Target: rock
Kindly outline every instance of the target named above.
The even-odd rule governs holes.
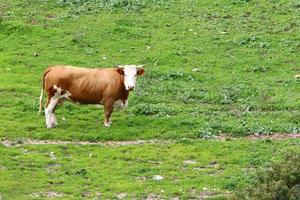
[[[121,194],[117,194],[116,197],[118,199],[122,199],[127,197],[127,193],[119,193]]]
[[[182,162],[185,164],[196,164],[198,162],[194,160],[186,160]]]
[[[193,68],[192,72],[193,71],[194,72],[198,72],[202,70],[199,68]]]
[[[148,195],[146,199],[147,200],[155,200],[159,199],[158,196],[152,193]]]
[[[160,181],[164,179],[165,178],[159,175],[155,175],[154,177],[153,175],[153,180]]]
[[[217,164],[217,161],[212,161],[208,164],[212,166],[213,166]]]
[[[55,152],[50,152],[49,155],[49,157],[53,160],[57,159],[56,158],[55,154],[53,153]]]
[[[204,170],[207,168],[204,166],[201,166],[193,168],[193,170],[201,170],[199,171]]]
[[[61,195],[63,194],[59,193],[51,191],[52,192],[48,192],[46,196],[49,198],[55,198],[63,196]]]
[[[103,196],[102,195],[102,193],[98,192],[96,192],[96,196],[99,197]]]

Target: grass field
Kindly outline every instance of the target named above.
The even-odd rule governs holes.
[[[172,140],[172,144],[132,145],[124,147],[112,147],[61,145],[26,145],[19,147],[0,146],[0,195],[5,199],[34,199],[47,198],[47,192],[54,192],[53,198],[71,199],[88,198],[100,198],[97,193],[104,198],[116,198],[116,194],[127,193],[126,198],[143,198],[153,193],[160,198],[178,197],[186,199],[199,195],[204,188],[215,189],[224,199],[227,191],[231,193],[241,185],[246,185],[251,178],[251,169],[265,167],[270,161],[282,159],[281,153],[292,149],[299,152],[299,139],[272,142],[239,140],[225,141],[201,141],[193,139],[212,138],[220,133],[232,136],[242,136],[254,134],[300,133],[300,80],[294,77],[300,73],[300,21],[299,2],[295,0],[262,1],[254,0],[220,0],[214,1],[164,0],[1,0],[0,8],[0,139],[20,141],[28,139],[72,141],[98,141],[150,139]],[[120,64],[144,64],[146,72],[138,81],[138,88],[129,96],[129,106],[127,110],[113,113],[113,124],[111,128],[103,128],[103,110],[92,106],[80,106],[68,103],[56,110],[59,126],[52,130],[46,130],[43,116],[37,116],[42,73],[50,64],[61,64],[88,67],[110,67]],[[210,174],[216,168],[208,164],[216,159],[222,173]],[[161,182],[152,180],[153,174],[165,177]],[[196,163],[184,167],[183,160],[195,160]],[[54,151],[57,158],[54,162],[48,155]],[[205,166],[203,170],[192,170],[198,167]],[[48,170],[53,165],[55,169]],[[89,157],[90,152],[95,156]]]
[[[4,199],[47,199],[54,197],[61,199],[116,199],[117,195],[123,194],[126,199],[144,199],[148,198],[157,199],[168,199],[172,198],[189,199],[200,199],[205,196],[211,196],[218,199],[224,199],[238,187],[244,187],[250,180],[255,168],[268,165],[272,161],[280,160],[283,153],[290,150],[299,150],[299,140],[295,141],[290,140],[278,142],[234,140],[225,142],[215,141],[184,141],[166,144],[147,144],[140,146],[109,147],[93,145],[86,146],[58,145],[29,145],[5,148],[0,146],[1,159],[0,164],[0,175],[1,179],[0,190]],[[156,175],[163,177],[163,180],[153,180]]]

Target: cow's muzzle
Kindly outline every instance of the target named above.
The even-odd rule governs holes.
[[[133,86],[128,86],[127,89],[129,91],[133,91],[135,87]]]

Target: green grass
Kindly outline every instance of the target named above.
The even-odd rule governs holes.
[[[170,1],[92,1],[88,3],[84,1],[16,1],[8,0],[2,3],[3,11],[0,27],[0,73],[1,121],[0,136],[10,138],[27,137],[44,139],[49,138],[75,140],[118,140],[138,138],[164,138],[199,137],[199,133],[208,130],[216,134],[221,132],[236,135],[243,135],[255,133],[268,134],[274,132],[299,133],[299,108],[300,104],[299,91],[299,80],[294,79],[294,75],[299,73],[299,26],[296,26],[299,18],[297,1],[218,1],[214,2]],[[138,90],[130,96],[128,111],[113,114],[114,126],[109,129],[102,129],[103,111],[92,106],[83,107],[68,105],[58,111],[58,119],[61,124],[56,130],[46,131],[43,117],[35,117],[40,89],[40,76],[49,64],[66,64],[78,66],[95,67],[113,66],[126,63],[145,64],[146,74],[138,82]],[[62,121],[63,116],[68,120]]]
[[[2,0],[0,7],[0,139],[20,140],[29,139],[98,141],[154,139],[182,141],[178,143],[121,147],[77,146],[67,145],[26,146],[7,148],[0,145],[0,195],[5,199],[46,199],[48,192],[52,191],[63,194],[62,199],[97,198],[97,191],[105,198],[116,198],[117,194],[126,192],[129,199],[146,197],[152,193],[162,198],[179,197],[186,199],[199,195],[205,186],[210,189],[216,188],[222,199],[228,190],[232,192],[241,186],[249,184],[254,168],[267,166],[270,161],[282,158],[281,154],[292,149],[299,152],[299,140],[271,142],[267,140],[253,142],[240,140],[224,142],[209,141],[188,142],[192,139],[207,138],[223,133],[233,136],[243,136],[251,134],[300,133],[300,79],[293,78],[300,73],[299,1],[294,0],[263,1],[253,0],[220,0],[214,1],[166,0]],[[50,64],[61,64],[88,67],[110,67],[120,64],[144,64],[146,72],[138,81],[138,88],[129,96],[129,106],[127,110],[113,112],[113,124],[111,128],[103,128],[103,110],[91,105],[81,106],[68,103],[56,110],[59,126],[51,131],[46,129],[43,116],[37,116],[42,73]],[[197,160],[196,166],[204,170],[193,170],[193,166],[183,166],[182,160]],[[152,175],[161,175],[166,178],[160,182],[152,181]],[[54,152],[58,159],[52,161],[49,157],[49,152]],[[214,160],[218,161],[217,170],[208,163]],[[221,169],[221,173],[209,174]]]
[[[210,191],[220,199],[224,199],[227,191],[231,193],[237,187],[242,187],[248,183],[255,169],[267,166],[271,161],[282,160],[282,153],[289,150],[299,150],[299,141],[288,140],[279,142],[234,140],[225,142],[215,141],[201,141],[195,142],[186,140],[181,142],[166,144],[148,144],[140,146],[106,147],[93,145],[85,146],[63,145],[28,145],[16,147],[8,147],[0,146],[1,159],[0,164],[0,191],[3,199],[47,199],[47,195],[50,191],[62,196],[57,199],[97,199],[101,195],[102,199],[114,198],[121,193],[126,193],[128,199],[136,198],[141,199],[153,194],[160,198],[180,197],[182,199],[200,198],[202,191]],[[152,180],[155,175],[159,175],[164,178],[160,181]],[[191,164],[186,164],[187,159],[196,162]]]

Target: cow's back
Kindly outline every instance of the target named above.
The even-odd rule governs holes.
[[[103,99],[110,97],[117,96],[118,91],[117,91],[120,86],[120,79],[114,69],[110,68],[96,69],[81,68],[69,66],[52,66],[46,70],[44,80],[45,78],[45,83],[44,88],[47,90],[51,90],[51,87],[55,86],[62,89],[64,91],[68,91],[70,94],[69,99],[75,102],[93,104],[97,104],[102,103]]]

